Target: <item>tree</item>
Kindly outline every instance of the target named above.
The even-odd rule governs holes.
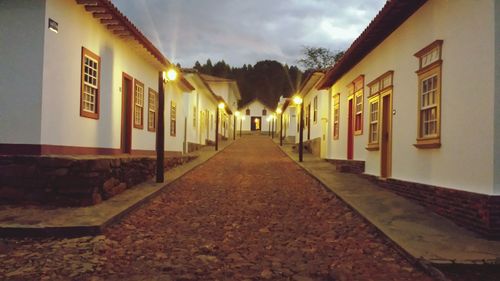
[[[334,53],[327,48],[321,47],[315,47],[305,46],[302,50],[304,57],[298,60],[298,63],[310,70],[312,69],[317,70],[321,69],[325,69],[332,66],[341,58],[344,53],[343,51],[338,50]]]

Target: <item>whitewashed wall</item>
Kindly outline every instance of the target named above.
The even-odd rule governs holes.
[[[494,182],[494,194],[500,194],[500,1],[495,1],[494,15],[495,15],[495,69],[495,114],[494,118],[495,126],[494,124],[495,133],[494,137],[495,141],[494,156],[494,173],[495,177]]]
[[[346,85],[361,74],[365,74],[365,85],[387,71],[394,70],[393,109],[397,111],[393,118],[392,178],[487,194],[493,194],[493,131],[494,113],[493,102],[495,78],[494,74],[494,1],[471,1],[467,0],[445,1],[434,0],[428,2],[413,15],[365,58],[333,85],[332,94],[341,93],[340,104],[340,140],[334,141],[330,135],[329,158],[346,159],[347,151],[347,92]],[[441,123],[441,139],[442,147],[438,149],[417,149],[412,145],[416,142],[417,122],[417,78],[418,60],[412,55],[437,39],[444,40],[443,47]],[[380,175],[380,155],[378,151],[370,152],[366,150],[368,126],[367,87],[365,87],[365,102],[363,135],[354,137],[354,160],[366,160],[366,174]]]
[[[165,92],[166,93],[165,98],[165,151],[183,152],[184,137],[185,127],[185,122],[187,114],[183,105],[184,97],[190,94],[184,91],[174,83],[166,83]],[[171,101],[174,101],[176,104],[176,132],[175,136],[171,136],[170,133],[171,126],[170,122],[171,106]]]
[[[199,109],[205,112],[205,118],[203,121],[200,116],[200,122],[203,122],[203,124],[200,123],[200,136],[199,141],[201,144],[205,144],[205,140],[215,141],[215,116],[218,104],[217,101],[213,96],[208,90],[203,90],[200,95],[200,102]]]
[[[0,143],[21,144],[39,144],[41,135],[42,86],[43,54],[43,45],[44,35],[47,30],[47,23],[45,19],[45,0],[27,0],[25,1],[0,1],[0,113]]]
[[[188,94],[184,95],[183,106],[184,110],[187,114],[186,134],[186,138],[185,143],[199,143],[200,124],[199,121],[199,95],[200,95],[199,91],[195,89],[195,90]],[[186,80],[188,80],[193,86],[196,84],[192,80],[185,76]]]
[[[310,103],[311,106],[310,121],[311,130],[310,135],[310,140],[318,138],[322,138],[325,133],[327,132],[323,132],[323,129],[327,129],[323,126],[323,122],[327,122],[327,119],[329,115],[328,108],[329,94],[328,90],[319,90],[313,87],[309,92],[304,98],[304,111]],[[315,123],[313,115],[314,113],[314,97],[318,97],[318,108],[317,119]],[[308,128],[304,127],[303,136],[304,141],[308,141]],[[299,142],[298,137],[295,142],[297,143]],[[304,125],[305,127],[306,121],[304,118]]]
[[[242,130],[245,131],[250,131],[251,129],[251,117],[261,117],[262,124],[261,125],[261,131],[266,132],[270,131],[269,130],[269,123],[267,119],[273,111],[264,105],[259,101],[255,100],[239,109],[239,110],[243,116],[244,115],[246,119],[243,122]],[[267,110],[267,115],[262,115],[263,108]],[[246,115],[246,110],[250,108],[250,115]]]
[[[159,67],[147,61],[137,50],[130,49],[133,44],[124,41],[110,32],[81,5],[76,5],[75,1],[57,0],[47,0],[45,21],[51,18],[59,22],[59,33],[46,32],[44,50],[43,104],[42,117],[42,132],[41,143],[46,144],[91,147],[120,148],[122,99],[122,71],[144,83],[145,90],[144,119],[144,129],[132,128],[132,149],[147,150],[155,150],[155,133],[147,131],[147,113],[148,103],[147,95],[149,87],[157,92]],[[100,116],[98,120],[81,117],[79,113],[80,102],[81,49],[83,46],[101,57],[101,66]],[[166,90],[166,133],[168,137],[168,126],[169,98],[173,94]],[[167,151],[175,147],[177,151],[182,151],[182,147],[177,144],[183,140],[169,140],[169,144],[173,141],[176,145],[166,145]],[[178,106],[178,114],[183,110]],[[178,132],[181,128],[178,123]],[[178,121],[182,118],[178,115]]]

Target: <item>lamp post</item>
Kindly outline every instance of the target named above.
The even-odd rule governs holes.
[[[238,111],[236,111],[234,117],[234,122],[233,131],[234,129],[233,140],[237,139],[236,138],[236,133],[237,129],[236,124],[236,119],[240,116],[240,112]]]
[[[177,77],[177,73],[175,69],[171,68],[167,72],[163,71],[159,71],[158,86],[158,115],[156,135],[156,182],[160,183],[164,182],[164,109],[165,91],[164,84],[169,81],[175,81]]]
[[[215,139],[215,150],[218,151],[218,142],[219,122],[219,118],[220,120],[219,114],[221,114],[220,110],[222,110],[226,107],[225,106],[223,102],[220,102],[217,107],[216,118],[216,122]]]
[[[277,108],[276,113],[280,115],[280,146],[282,146],[283,142],[283,113],[281,108]]]
[[[242,121],[243,121],[247,118],[244,116],[243,115],[240,119],[240,139],[242,136]]]
[[[303,101],[301,97],[299,96],[295,96],[293,99],[293,100],[296,105],[300,105],[300,109],[299,132],[299,162],[302,162],[303,160],[303,128],[304,124],[303,119],[303,109],[304,111],[303,105]]]

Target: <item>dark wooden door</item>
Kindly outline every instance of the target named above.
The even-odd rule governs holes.
[[[132,84],[133,78],[127,74],[123,73],[122,78],[122,115],[121,126],[122,124],[121,131],[121,149],[123,153],[131,153],[132,142],[132,138],[131,134],[132,126],[131,127],[132,118],[131,114],[132,110],[132,91],[133,87]]]
[[[351,97],[348,102],[348,130],[347,149],[347,159],[352,160],[353,158],[353,149],[354,151],[353,144],[354,139],[353,120],[353,100]]]

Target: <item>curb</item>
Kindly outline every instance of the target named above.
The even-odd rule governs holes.
[[[136,202],[127,208],[115,214],[100,224],[77,226],[31,227],[0,227],[0,238],[23,238],[27,237],[32,238],[54,237],[63,238],[73,238],[87,236],[93,236],[102,235],[105,229],[114,224],[120,221],[129,214],[148,203],[149,201],[165,191],[169,186],[188,173],[194,170],[232,145],[238,140],[235,140],[221,148],[202,162],[198,163],[189,169],[180,173],[169,182],[163,183],[163,185],[155,191]]]
[[[301,167],[304,171],[318,182],[327,191],[332,193],[342,202],[350,209],[361,217],[364,221],[373,226],[376,231],[389,242],[388,244],[397,252],[413,265],[422,270],[428,275],[438,281],[451,281],[446,276],[429,261],[420,257],[416,257],[412,255],[392,239],[384,232],[368,219],[359,212],[356,208],[346,201],[333,190],[329,188],[327,183],[323,180],[315,175],[312,170],[306,167],[295,159],[283,149],[280,145],[275,143],[282,153],[292,160],[297,166]]]

